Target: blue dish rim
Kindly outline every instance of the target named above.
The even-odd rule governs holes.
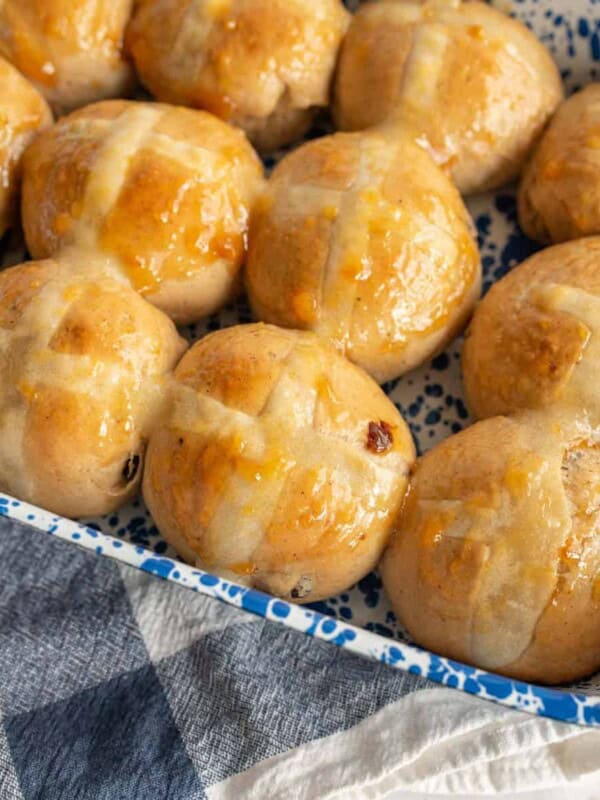
[[[381,635],[328,616],[307,607],[292,604],[259,591],[242,586],[173,559],[158,555],[148,550],[0,493],[0,515],[21,523],[102,556],[107,557],[249,612],[389,666],[509,707],[540,716],[585,726],[600,727],[600,696],[582,694],[569,690],[536,685],[515,680],[439,656],[414,645],[389,639]]]

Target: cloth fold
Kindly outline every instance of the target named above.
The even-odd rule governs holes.
[[[600,796],[600,732],[513,711],[370,661],[77,548],[0,517],[0,800],[197,800],[370,800],[408,798],[462,797],[466,800],[497,794],[529,800],[597,800]]]
[[[493,796],[563,788],[566,798],[574,797],[573,779],[593,778],[600,793],[600,736],[598,732],[535,717],[489,704],[465,694],[436,688],[417,690],[384,708],[349,731],[310,744],[263,762],[209,790],[209,800],[231,800],[242,797],[246,800],[282,800],[291,796],[300,800],[311,798],[370,800],[405,796],[400,791],[425,793],[427,797]],[[290,795],[291,776],[297,779],[295,793]]]

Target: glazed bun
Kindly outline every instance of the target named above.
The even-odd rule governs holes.
[[[379,559],[406,488],[408,471],[415,457],[409,430],[395,407],[370,378],[312,335],[258,324],[229,328],[210,335],[196,343],[176,368],[169,409],[151,437],[143,486],[145,500],[163,536],[190,563],[293,601],[310,602],[336,594],[367,574]]]
[[[590,427],[584,425],[570,437],[558,436],[544,423],[544,415],[529,414],[516,418],[498,417],[484,421],[441,443],[419,461],[406,504],[381,565],[383,582],[397,616],[420,645],[450,657],[523,680],[545,683],[562,683],[586,676],[600,668],[600,539],[597,532],[600,521],[600,443]]]
[[[307,2],[302,0],[146,0],[139,5],[128,31],[128,44],[142,82],[159,100],[208,110],[243,128],[259,149],[270,150],[299,138],[311,124],[316,108],[328,106],[330,87],[339,45],[350,19],[340,0],[322,0]]]
[[[471,222],[457,190],[428,155],[407,136],[389,136],[383,130],[360,134],[338,134],[309,142],[286,157],[277,166],[252,220],[247,271],[247,287],[252,307],[261,320],[287,327],[312,330],[332,341],[349,358],[381,382],[392,379],[423,362],[447,344],[466,322],[480,290],[480,262]]]
[[[125,28],[132,10],[133,0],[4,0],[0,5],[0,53],[17,67],[43,94],[58,114],[103,98],[121,96],[133,90],[134,84],[133,70],[123,55],[123,40]]]
[[[600,83],[594,83],[574,95],[561,105],[545,133],[525,171],[519,193],[519,222],[527,235],[543,243],[559,242],[600,233]]]
[[[600,352],[597,341],[600,336],[600,237],[592,237],[552,247],[534,255],[493,286],[475,312],[463,349],[463,371],[467,405],[478,418],[510,413],[523,409],[548,409],[559,404],[574,413],[578,408],[585,408],[596,425],[600,423],[597,373],[600,368]]]
[[[477,309],[464,347],[463,368],[468,406],[480,417],[491,417],[442,443],[420,460],[382,568],[384,585],[398,616],[418,643],[451,657],[524,680],[555,683],[576,680],[600,668],[600,407],[597,388],[600,371],[600,236],[559,245],[536,254],[495,284]]]
[[[75,266],[42,260],[0,271],[0,490],[68,517],[99,515],[116,509],[135,495],[141,479],[145,445],[153,421],[160,412],[164,380],[185,348],[171,321],[118,280],[108,277],[89,277]]]
[[[450,173],[463,195],[495,188],[517,177],[531,148],[563,96],[559,72],[545,48],[525,26],[483,2],[384,0],[362,5],[354,17],[341,50],[335,93],[335,115],[340,128],[355,131],[390,120],[395,125],[411,125],[415,136]]]
[[[52,115],[44,99],[32,85],[9,63],[0,57],[0,81],[2,88],[0,99],[0,171],[2,175],[0,186],[0,238],[18,220],[18,198],[21,180],[22,155],[36,133],[52,123]]]
[[[238,272],[245,255],[247,226],[251,205],[263,186],[262,165],[241,131],[235,129],[208,113],[158,104],[127,101],[107,101],[84,108],[62,119],[32,144],[25,157],[22,212],[27,245],[34,258],[53,256],[67,248],[97,251],[112,258],[134,288],[178,323],[190,323],[219,309],[235,294],[239,283]]]

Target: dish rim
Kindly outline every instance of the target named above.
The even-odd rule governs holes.
[[[538,685],[516,680],[443,657],[415,645],[389,638],[314,610],[306,606],[296,605],[254,589],[249,588],[121,539],[4,494],[0,492],[0,516],[23,524],[71,544],[135,568],[204,595],[337,646],[356,654],[432,681],[517,710],[559,721],[600,728],[600,694],[584,694],[571,690]]]

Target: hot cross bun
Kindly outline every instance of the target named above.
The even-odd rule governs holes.
[[[410,434],[395,406],[366,374],[351,364],[312,334],[258,324],[233,327],[211,334],[195,344],[178,365],[164,417],[151,437],[143,486],[145,500],[163,536],[191,563],[291,600],[307,602],[332,596],[354,583],[374,567],[387,540],[393,518],[402,501],[415,451]]]
[[[0,170],[2,177],[0,184],[0,237],[18,220],[18,200],[20,191],[23,153],[38,131],[52,124],[52,115],[43,97],[11,64],[0,57],[0,80],[2,87],[0,98]]]
[[[13,63],[42,93],[57,113],[62,113],[103,98],[125,96],[132,91],[135,83],[133,69],[123,54],[124,31],[132,10],[133,0],[4,0],[0,5],[0,54]]]
[[[419,643],[451,657],[526,680],[557,684],[583,677],[600,668],[600,412],[597,389],[600,373],[600,236],[553,247],[530,258],[493,287],[476,311],[464,351],[463,368],[468,401],[475,414],[486,418],[431,450],[419,463],[382,567],[384,584],[398,616]]]
[[[532,238],[546,244],[559,242],[600,233],[600,83],[593,83],[563,102],[549,125],[524,172],[519,192],[519,222],[524,231]]]
[[[330,87],[339,45],[349,22],[349,15],[339,0],[214,0],[145,0],[138,7],[128,31],[127,41],[142,82],[160,100],[209,110],[226,120],[245,129],[253,143],[262,150],[271,150],[300,137],[311,123],[316,109],[329,105]]]
[[[467,320],[480,293],[480,260],[469,215],[453,184],[409,135],[394,135],[384,130],[352,134],[340,134],[311,141],[289,155],[277,166],[252,219],[246,279],[251,305],[261,320],[288,327],[312,330],[331,341],[352,360],[382,383],[412,369],[444,347]]]
[[[30,262],[0,272],[0,490],[70,518],[108,513],[133,498],[140,485],[146,441],[155,418],[160,415],[166,377],[185,348],[172,322],[115,276],[83,260],[76,263],[46,261]]]
[[[416,139],[448,170],[463,195],[495,188],[517,176],[533,144],[564,95],[559,72],[546,49],[527,27],[484,2],[455,0],[384,0],[362,5],[354,17],[342,47],[335,91],[335,117],[342,130],[357,130],[388,121],[391,125],[410,126]]]
[[[105,101],[80,110],[62,119],[32,144],[24,159],[23,222],[28,247],[34,258],[52,257],[69,249],[93,250],[112,258],[132,287],[179,323],[190,323],[221,308],[233,295],[239,286],[238,273],[245,255],[248,220],[251,207],[263,184],[262,165],[243,133],[205,112],[158,104],[129,101]]]

